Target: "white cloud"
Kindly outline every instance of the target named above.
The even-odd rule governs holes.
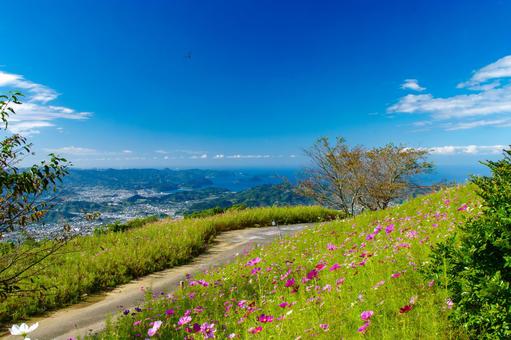
[[[419,91],[419,92],[425,90],[426,88],[419,85],[419,83],[417,79],[405,79],[404,83],[401,86],[402,89],[408,90]]]
[[[123,150],[122,153],[127,154],[131,154],[134,152],[131,150]]]
[[[483,67],[479,70],[475,71],[471,79],[466,82],[460,83],[456,87],[461,88],[467,87],[470,88],[477,86],[490,80],[500,79],[505,78],[511,78],[511,56],[505,56],[495,62]],[[492,85],[499,84],[494,82]]]
[[[89,155],[96,155],[100,153],[97,150],[89,148],[78,147],[72,146],[68,146],[66,147],[57,148],[49,149],[45,149],[45,151],[54,153],[58,154],[69,155],[78,155],[82,156]]]
[[[162,154],[168,154],[168,152],[164,150],[155,150],[155,153]]]
[[[21,98],[23,102],[23,105],[11,104],[12,108],[16,111],[16,115],[11,116],[9,124],[9,130],[14,133],[19,133],[28,135],[40,132],[34,128],[54,126],[51,122],[57,119],[70,119],[77,120],[86,119],[92,114],[89,112],[80,112],[70,108],[62,106],[53,105],[49,104],[60,96],[58,92],[44,85],[36,83],[26,79],[21,75],[13,74],[0,71],[0,88],[8,88],[6,89],[21,91],[25,96]]]
[[[505,122],[507,127],[511,118],[511,86],[510,82],[504,82],[505,78],[511,78],[511,56],[507,56],[476,71],[470,79],[466,82],[458,84],[458,88],[469,88],[472,92],[446,97],[435,97],[431,94],[409,94],[400,98],[397,103],[387,109],[387,113],[404,113],[429,115],[430,121],[442,121],[447,122],[443,127],[448,130],[469,129],[484,126],[502,126]]]
[[[493,145],[487,146],[477,145],[455,146],[449,146],[438,146],[426,148],[418,148],[429,151],[431,154],[442,155],[467,154],[500,154],[505,147],[504,145]]]

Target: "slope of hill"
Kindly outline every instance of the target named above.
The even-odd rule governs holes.
[[[264,248],[256,249],[239,258],[235,263],[188,280],[183,288],[169,294],[154,291],[144,306],[128,312],[96,338],[108,339],[121,338],[137,338],[154,335],[167,339],[179,339],[192,336],[196,338],[246,338],[257,334],[266,338],[280,339],[319,338],[332,339],[366,337],[377,339],[430,339],[463,337],[462,331],[451,327],[447,318],[452,305],[445,290],[423,276],[419,269],[427,260],[432,245],[448,237],[467,217],[477,215],[481,206],[471,185],[455,187],[415,199],[385,211],[369,212],[347,220],[327,223],[294,237],[282,240]]]

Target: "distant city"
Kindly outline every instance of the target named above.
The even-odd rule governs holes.
[[[181,218],[186,214],[214,207],[227,207],[237,204],[248,206],[312,204],[311,200],[295,193],[292,189],[300,175],[300,169],[253,169],[231,170],[206,170],[200,169],[182,170],[160,169],[128,169],[124,170],[108,169],[73,169],[63,182],[59,191],[50,195],[54,198],[54,205],[40,224],[31,226],[28,231],[38,237],[48,237],[61,230],[66,223],[77,233],[82,234],[91,233],[97,226],[117,221],[125,221],[138,217],[151,216]],[[431,173],[420,177],[415,180],[426,185],[440,182],[449,183],[463,183],[472,174],[484,174],[484,167],[443,166],[437,168]],[[99,213],[99,217],[92,222],[84,217],[88,213]]]

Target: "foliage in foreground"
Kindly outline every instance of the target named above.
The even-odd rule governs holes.
[[[462,226],[459,233],[448,241],[439,245],[434,252],[432,264],[430,271],[440,283],[448,289],[455,307],[451,317],[455,323],[463,326],[472,339],[495,338],[502,339],[511,337],[511,182],[511,151],[505,151],[505,158],[499,161],[485,163],[492,170],[492,177],[474,177],[473,181],[477,186],[477,191],[483,202],[483,215],[476,219],[472,219]]]
[[[192,219],[180,221],[163,220],[146,225],[142,227],[129,229],[124,232],[114,232],[74,238],[63,247],[60,256],[52,258],[34,268],[38,275],[27,278],[19,283],[24,294],[11,296],[0,302],[0,322],[14,321],[55,308],[81,300],[84,295],[104,290],[129,281],[137,277],[185,263],[204,250],[217,232],[252,227],[270,226],[273,220],[280,224],[288,224],[306,222],[319,222],[343,216],[339,212],[319,207],[282,207],[260,208],[228,213],[203,219]],[[29,251],[35,252],[51,245],[50,240],[44,242],[26,244],[16,248],[19,252]],[[12,249],[6,246],[0,248],[0,256],[8,254]],[[5,269],[16,271],[16,267]]]
[[[257,248],[242,256],[234,263],[188,279],[184,287],[173,292],[149,292],[146,304],[132,310],[127,310],[102,333],[94,337],[100,339],[121,339],[154,337],[163,339],[240,338],[261,337],[265,339],[306,339],[314,337],[328,339],[367,337],[377,339],[434,339],[463,337],[459,330],[451,328],[447,317],[451,310],[447,292],[433,281],[427,282],[419,269],[428,258],[431,246],[449,236],[461,221],[477,214],[479,204],[471,186],[453,188],[413,200],[401,206],[382,211],[364,213],[352,219],[324,224],[289,238],[283,239],[263,248]]]
[[[41,220],[51,206],[51,201],[44,196],[48,193],[56,190],[57,185],[68,172],[69,163],[63,158],[50,154],[49,159],[25,168],[20,168],[20,162],[33,153],[31,144],[22,136],[18,134],[10,134],[7,130],[10,116],[15,114],[14,108],[20,105],[20,93],[15,92],[9,95],[0,95],[0,240],[3,239],[5,233],[14,231],[26,234],[26,226]],[[17,251],[17,249],[11,249],[7,252],[0,251],[0,298],[5,298],[9,295],[23,292],[22,281],[36,274],[35,267],[46,259],[58,253],[68,236],[66,231],[57,237],[61,241],[55,241],[51,245],[37,249],[37,251]]]

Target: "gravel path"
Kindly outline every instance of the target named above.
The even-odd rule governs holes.
[[[104,328],[106,318],[111,315],[117,315],[120,310],[140,305],[144,300],[144,293],[141,287],[150,288],[154,291],[170,291],[177,287],[186,274],[194,274],[230,262],[242,251],[256,244],[260,245],[269,243],[281,235],[288,235],[305,228],[310,224],[299,224],[295,225],[282,226],[278,229],[273,227],[254,228],[225,232],[217,236],[207,252],[197,257],[189,264],[162,271],[140,278],[129,283],[118,287],[111,291],[100,295],[90,296],[85,302],[61,309],[47,316],[30,320],[26,323],[39,322],[39,328],[29,335],[31,339],[45,340],[50,339],[66,340],[72,337],[82,336],[100,331]],[[19,337],[5,336],[4,339],[19,339]]]

